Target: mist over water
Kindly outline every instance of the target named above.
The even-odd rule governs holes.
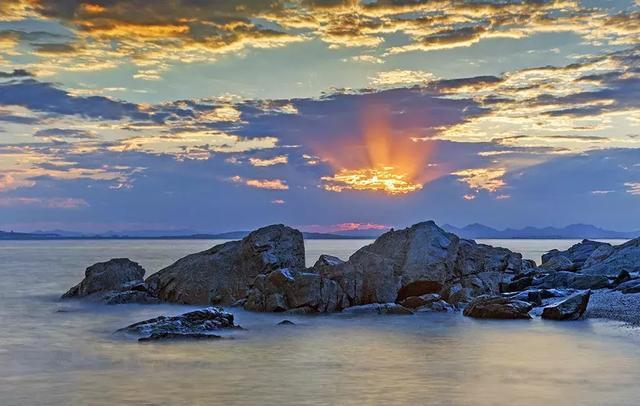
[[[148,275],[187,254],[206,249],[221,241],[151,240],[111,241],[3,241],[0,249],[0,405],[205,404],[331,405],[394,404],[556,404],[636,404],[640,396],[640,332],[614,322],[591,320],[573,322],[472,320],[456,314],[419,314],[412,316],[349,317],[342,315],[303,317],[251,313],[230,308],[246,331],[232,333],[233,339],[203,342],[142,343],[112,334],[118,327],[162,314],[179,314],[194,307],[171,305],[94,305],[73,301],[59,302],[58,297],[82,278],[86,266],[115,257],[128,257],[144,266]],[[482,242],[513,249],[538,262],[541,254],[552,248],[565,249],[576,241],[562,240],[495,240]],[[345,259],[370,240],[306,241],[308,266],[323,252]],[[284,317],[295,322],[296,326],[276,326]]]

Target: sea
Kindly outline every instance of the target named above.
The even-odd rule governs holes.
[[[127,257],[141,264],[149,275],[185,255],[203,250],[224,241],[202,240],[63,240],[55,241],[0,241],[0,406],[61,405],[541,405],[640,405],[640,330],[615,321],[592,319],[570,322],[536,320],[498,321],[468,319],[459,313],[424,313],[411,316],[361,316],[331,315],[286,317],[281,314],[259,314],[231,308],[238,324],[246,328],[229,339],[191,342],[138,343],[135,339],[113,334],[117,329],[150,317],[183,313],[196,307],[177,305],[124,305],[110,306],[59,300],[61,294],[81,280],[87,265],[117,257]],[[310,240],[306,242],[306,261],[311,266],[323,252],[345,259],[372,240]],[[553,248],[566,249],[576,240],[479,240],[483,243],[509,248],[539,262],[541,254]],[[296,325],[278,325],[285,317]]]

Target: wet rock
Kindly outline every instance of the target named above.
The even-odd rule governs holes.
[[[129,290],[125,291],[115,292],[110,292],[106,294],[102,299],[104,303],[109,305],[124,304],[155,304],[160,303],[160,300],[152,295],[145,291],[133,290]]]
[[[534,307],[531,303],[507,297],[486,295],[482,295],[472,300],[463,312],[464,316],[475,318],[494,319],[530,319],[529,311]]]
[[[455,308],[444,300],[439,300],[430,302],[413,310],[416,312],[450,312],[455,311]]]
[[[581,242],[574,245],[565,251],[553,250],[547,253],[542,256],[542,264],[546,263],[554,257],[563,256],[572,262],[575,266],[575,270],[579,270],[587,260],[598,248],[609,245],[610,244],[585,239]]]
[[[170,302],[190,304],[231,304],[245,297],[249,286],[259,274],[266,274],[278,268],[289,268],[295,270],[303,270],[305,263],[303,238],[301,232],[282,225],[273,225],[256,230],[240,241],[228,242],[199,253],[189,255],[149,277],[147,283],[157,297]]]
[[[132,324],[117,331],[131,334],[135,334],[141,337],[150,339],[153,336],[160,339],[163,335],[180,334],[187,336],[197,334],[205,334],[226,329],[235,329],[240,327],[235,324],[233,315],[215,307],[210,307],[186,313],[176,316],[161,316]]]
[[[431,303],[441,300],[441,295],[434,293],[425,294],[420,296],[411,296],[401,301],[399,304],[406,308],[413,309],[430,304]]]
[[[544,307],[541,317],[545,319],[558,320],[574,320],[579,319],[583,315],[587,308],[591,293],[590,289],[585,291],[576,293],[557,303]]]
[[[561,271],[552,273],[533,283],[536,287],[549,289],[554,288],[589,289],[597,289],[609,287],[609,280],[605,276],[597,275],[587,275]]]
[[[354,306],[343,309],[342,313],[346,314],[359,315],[369,314],[390,315],[410,315],[414,312],[396,303],[377,303],[373,304]]]
[[[196,340],[213,340],[222,339],[222,336],[213,334],[201,333],[184,333],[164,332],[162,333],[153,333],[147,337],[141,337],[137,340],[140,342],[165,341],[173,341]]]

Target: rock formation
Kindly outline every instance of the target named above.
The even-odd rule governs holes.
[[[530,319],[529,311],[534,307],[531,303],[507,297],[487,295],[481,295],[472,300],[470,304],[463,311],[464,316],[475,318],[494,319]]]
[[[574,320],[579,319],[583,315],[587,308],[591,292],[590,290],[580,292],[576,293],[557,303],[544,307],[541,317],[544,319],[561,320]]]

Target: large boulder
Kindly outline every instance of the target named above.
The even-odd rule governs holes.
[[[570,259],[563,255],[557,255],[550,258],[540,266],[540,270],[548,272],[568,271],[572,271],[576,269],[576,265]]]
[[[591,292],[590,290],[580,292],[576,293],[557,303],[544,307],[541,317],[545,319],[558,320],[574,320],[579,319],[583,315],[587,308]]]
[[[487,295],[475,297],[464,310],[463,315],[468,317],[490,319],[530,319],[529,311],[534,307],[531,303],[507,297]]]
[[[197,310],[176,316],[161,316],[132,324],[117,331],[138,336],[140,341],[148,341],[166,339],[187,339],[185,338],[198,339],[207,338],[211,333],[226,329],[234,329],[241,328],[234,323],[234,316],[229,313],[225,312],[220,308],[210,307],[203,309]],[[218,338],[219,336],[213,335],[212,338]]]
[[[346,307],[378,303],[398,303],[408,298],[437,293],[442,295],[444,300],[454,305],[466,303],[478,295],[498,292],[500,284],[531,270],[531,262],[522,260],[521,255],[507,250],[460,239],[453,234],[445,232],[431,221],[417,224],[404,230],[387,232],[370,245],[362,248],[356,252],[345,262],[333,257],[323,256],[314,266],[305,272],[287,269],[287,278],[261,275],[254,280],[245,308],[258,311],[289,310],[299,307],[316,309],[320,311],[338,311]]]
[[[608,287],[610,283],[607,277],[600,275],[587,275],[578,273],[561,271],[549,274],[534,282],[534,286],[545,289],[561,289],[565,288],[576,289],[599,289]]]
[[[609,244],[586,239],[564,251],[560,251],[555,249],[547,253],[542,256],[542,264],[545,264],[553,258],[558,256],[562,256],[571,261],[575,268],[576,269],[580,269],[594,251],[603,246],[610,246]]]
[[[621,245],[613,247],[613,251],[609,250],[609,255],[602,251],[599,256],[600,260],[594,260],[587,263],[591,266],[582,268],[581,273],[592,275],[602,275],[613,278],[617,277],[623,270],[629,273],[636,272],[640,272],[640,237]]]
[[[231,304],[245,297],[249,286],[259,274],[267,274],[273,270],[283,268],[295,270],[303,270],[305,266],[304,245],[302,234],[297,230],[281,225],[273,225],[256,230],[240,241],[228,242],[199,253],[189,255],[149,277],[147,283],[157,297],[170,302],[190,304]]]
[[[157,303],[157,298],[150,294],[143,280],[145,270],[137,263],[125,258],[117,258],[104,262],[96,263],[85,269],[85,278],[78,284],[67,291],[61,298],[85,298],[96,301],[101,301],[108,304],[139,303]]]

